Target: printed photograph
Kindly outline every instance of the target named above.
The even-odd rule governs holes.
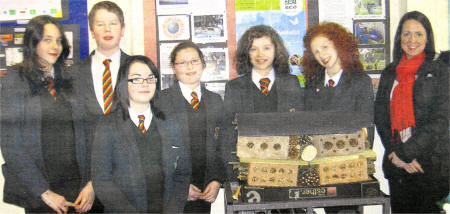
[[[363,65],[364,70],[367,71],[377,71],[375,72],[369,72],[372,73],[381,73],[381,69],[382,70],[385,68],[386,64],[384,49],[385,48],[359,48],[360,60]]]
[[[355,0],[355,15],[382,15],[383,13],[383,1],[381,0]]]
[[[225,31],[224,18],[223,14],[217,15],[192,15],[192,25],[193,33],[192,31],[193,41],[197,42],[201,42],[203,41],[207,42],[220,41],[224,41],[226,33]]]
[[[354,33],[358,41],[358,44],[363,45],[384,44],[385,44],[385,27],[383,22],[381,21],[354,21]]]
[[[229,73],[228,72],[226,60],[227,58],[226,49],[222,48],[206,48],[201,50],[204,54],[205,62],[206,62],[206,66],[202,75],[201,81],[205,82],[207,81],[228,80]]]

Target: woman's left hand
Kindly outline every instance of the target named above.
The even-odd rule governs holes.
[[[92,207],[95,197],[95,193],[91,181],[89,181],[79,194],[75,202],[74,201],[75,206],[75,210],[78,212],[88,212]]]
[[[207,202],[212,203],[215,201],[219,191],[220,187],[220,183],[217,181],[211,181],[207,186],[200,197],[200,199],[201,199]]]
[[[416,173],[424,173],[424,171],[421,166],[417,161],[415,158],[414,160],[409,163],[408,162],[404,168],[407,172],[411,174]]]

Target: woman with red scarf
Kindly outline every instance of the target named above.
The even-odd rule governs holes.
[[[393,56],[394,60],[382,73],[375,103],[375,123],[382,142],[385,148],[383,164],[383,169],[385,176],[389,181],[389,186],[391,198],[391,208],[393,213],[427,213],[440,212],[435,202],[444,197],[448,192],[448,176],[440,171],[443,159],[448,161],[447,154],[441,151],[448,150],[448,90],[443,90],[448,84],[448,74],[433,63],[435,53],[432,27],[426,16],[419,12],[413,11],[405,14],[401,19],[395,35]],[[444,149],[441,145],[446,145]]]

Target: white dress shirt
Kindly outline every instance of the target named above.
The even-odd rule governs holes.
[[[191,89],[187,86],[181,82],[178,82],[180,86],[181,91],[184,98],[190,103],[192,99],[192,95],[191,94],[194,90],[197,94],[197,98],[198,96],[199,101],[201,101],[201,89],[200,84],[193,90]]]
[[[334,86],[332,87],[336,87],[339,83],[339,81],[342,75],[343,71],[342,68],[339,72],[332,77],[329,76],[327,70],[325,70],[324,86],[326,87],[329,86],[328,82],[331,78],[334,82]]]
[[[275,73],[273,69],[271,70],[267,76],[263,76],[259,74],[255,71],[252,69],[251,75],[253,83],[261,90],[260,81],[263,78],[269,78],[270,82],[268,88],[270,92],[272,86],[273,86],[275,79]]]
[[[128,108],[129,112],[130,120],[131,118],[132,122],[137,126],[135,127],[139,127],[139,120],[138,116],[140,115],[144,115],[145,119],[144,120],[144,126],[147,131],[151,123],[153,115],[151,111],[150,105],[145,111],[141,113],[137,113],[137,112],[130,108]]]

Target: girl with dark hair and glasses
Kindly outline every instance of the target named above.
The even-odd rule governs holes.
[[[110,114],[102,117],[97,126],[94,139],[92,153],[92,169],[93,185],[101,202],[104,206],[105,212],[110,213],[141,213],[182,212],[176,193],[187,189],[189,182],[184,162],[186,157],[178,123],[169,117],[164,115],[154,104],[154,99],[158,92],[157,81],[159,77],[159,72],[150,59],[144,56],[131,56],[125,60],[124,64],[119,68],[118,80],[115,90],[116,95],[114,103],[119,106]]]
[[[185,213],[209,213],[211,204],[215,201],[219,190],[222,179],[222,174],[220,152],[220,145],[218,140],[222,119],[223,107],[222,100],[219,95],[208,90],[200,84],[200,78],[206,65],[203,53],[197,45],[189,41],[180,43],[173,49],[170,55],[170,63],[178,81],[171,87],[162,91],[160,98],[157,103],[159,107],[166,115],[170,115],[176,118],[182,128],[182,136],[188,159],[184,163],[189,170],[190,182],[183,191],[178,192],[179,198],[179,204],[183,204]]]
[[[86,160],[86,149],[84,137],[74,131],[73,113],[70,101],[72,88],[71,82],[65,76],[65,60],[69,54],[69,46],[61,24],[52,17],[43,15],[37,16],[30,20],[26,27],[23,45],[23,61],[12,69],[2,80],[2,131],[1,150],[6,163],[2,167],[5,179],[4,194],[4,201],[25,208],[25,213],[47,213],[51,212],[64,213],[77,211],[86,212],[91,209],[95,196],[88,172],[89,165]]]
[[[439,209],[435,202],[446,196],[449,190],[448,169],[446,173],[441,173],[442,167],[448,163],[448,70],[440,68],[433,63],[435,54],[433,30],[427,16],[417,11],[405,13],[399,23],[394,39],[393,62],[385,68],[381,76],[375,103],[375,124],[385,151],[383,161],[384,176],[388,179],[391,199],[391,208],[393,213],[439,213]]]

